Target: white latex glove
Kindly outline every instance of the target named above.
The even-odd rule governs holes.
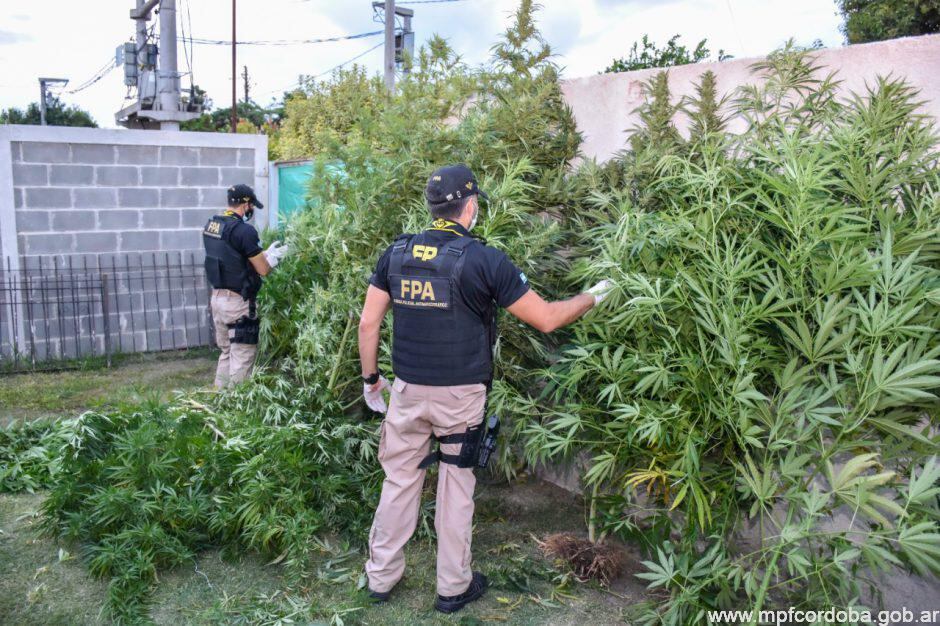
[[[272,269],[277,266],[281,258],[283,258],[289,251],[289,246],[278,241],[274,241],[264,253],[269,265]]]
[[[595,306],[599,305],[609,294],[613,287],[613,285],[610,280],[604,279],[589,289],[586,292],[594,297]]]
[[[385,414],[387,410],[386,403],[383,394],[383,390],[389,388],[389,384],[386,378],[380,376],[379,381],[373,385],[366,383],[363,384],[363,394],[366,404],[371,410]]]

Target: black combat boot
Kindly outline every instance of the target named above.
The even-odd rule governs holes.
[[[384,592],[380,592],[369,590],[368,592],[368,596],[374,604],[379,604],[387,602],[390,598],[391,590]]]
[[[453,613],[458,611],[466,605],[478,599],[484,595],[488,585],[487,578],[481,573],[477,572],[473,572],[471,581],[466,591],[461,594],[453,596],[443,596],[439,595],[435,604],[435,609],[444,613]]]

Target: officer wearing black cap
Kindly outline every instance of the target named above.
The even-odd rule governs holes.
[[[378,455],[386,475],[369,539],[370,557],[366,565],[370,594],[378,602],[387,600],[404,571],[403,548],[416,527],[426,466],[440,461],[435,524],[438,540],[436,610],[450,614],[482,596],[487,588],[486,576],[471,570],[470,549],[475,481],[472,467],[485,465],[486,433],[493,425],[483,426],[487,390],[492,380],[496,309],[500,307],[545,333],[576,320],[604,299],[610,288],[608,280],[568,300],[547,303],[531,289],[526,277],[505,254],[470,234],[479,216],[479,197],[486,199],[469,167],[460,164],[437,169],[430,177],[425,192],[432,219],[431,226],[421,233],[400,235],[379,260],[369,285],[359,327],[359,347],[366,404],[373,410],[385,413]],[[378,373],[378,357],[381,322],[389,309],[393,310],[392,366],[395,376],[387,412],[383,392],[390,384]],[[431,453],[430,440],[435,439],[440,448]]]
[[[228,208],[223,214],[213,216],[204,227],[205,267],[208,280],[212,287],[211,306],[217,344],[221,350],[214,385],[220,388],[243,381],[249,375],[256,355],[259,323],[255,306],[255,299],[261,284],[261,277],[266,276],[288,251],[288,246],[275,242],[266,250],[261,250],[258,232],[249,222],[256,208],[264,208],[249,185],[237,184],[227,190]]]

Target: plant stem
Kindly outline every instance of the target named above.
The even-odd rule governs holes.
[[[775,550],[767,569],[760,588],[756,596],[751,619],[748,623],[748,626],[753,626],[757,624],[758,615],[760,614],[765,597],[777,560],[780,555],[780,550]]]
[[[354,316],[350,314],[339,345],[333,367],[329,378],[328,389],[333,390],[339,371],[343,357],[346,342],[353,323]]]
[[[765,572],[765,575],[760,588],[755,599],[752,617],[747,626],[752,626],[756,624],[759,615],[769,587],[771,578],[774,572],[776,563],[786,542],[781,543],[783,544],[777,546],[773,554],[770,562]],[[793,510],[788,510],[784,526],[789,525],[793,518]]]
[[[599,487],[599,482],[594,484],[592,490],[589,511],[588,538],[591,543],[595,543],[596,531],[595,519],[596,517],[596,506]]]

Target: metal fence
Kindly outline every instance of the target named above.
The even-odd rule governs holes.
[[[111,356],[120,353],[160,351],[213,345],[214,335],[209,309],[210,289],[202,266],[193,253],[162,252],[88,257],[33,257],[25,268],[13,270],[8,257],[0,268],[0,370],[59,367],[65,361],[103,356],[110,363]]]

